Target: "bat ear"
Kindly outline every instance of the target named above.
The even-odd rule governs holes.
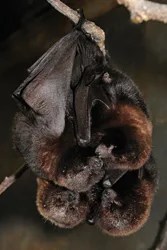
[[[52,183],[45,180],[39,179],[38,178],[37,185],[38,183],[37,192],[37,197],[36,202],[39,213],[46,219],[48,220],[57,226],[64,228],[72,228],[78,225],[84,221],[85,221],[87,213],[88,208],[87,203],[84,196],[83,196],[78,193],[73,192],[61,187],[57,186]]]
[[[145,175],[141,180],[138,177],[137,171],[132,171],[137,175],[135,177],[134,173],[130,172],[125,176],[114,186],[114,190],[110,188],[105,190],[102,195],[102,199],[99,211],[97,225],[105,232],[113,236],[126,236],[131,234],[135,232],[141,228],[147,220],[149,216],[155,189],[154,183]]]

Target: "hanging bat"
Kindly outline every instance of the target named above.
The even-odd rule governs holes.
[[[16,114],[14,123],[13,136],[15,147],[22,155],[26,163],[34,172],[38,178],[37,206],[40,213],[55,224],[61,227],[73,227],[86,220],[96,224],[108,233],[115,235],[124,235],[137,230],[147,218],[152,203],[152,199],[155,188],[154,180],[150,179],[147,186],[147,177],[143,172],[151,156],[152,144],[152,126],[147,108],[140,91],[129,77],[112,66],[109,55],[104,55],[95,42],[83,32],[82,26],[74,28],[71,32],[61,39],[29,69],[29,77],[13,92],[13,97],[21,111]],[[133,207],[134,215],[138,220],[138,224],[132,225],[132,220],[128,221],[125,228],[112,229],[114,221],[123,220],[123,211],[127,212]],[[126,196],[119,188],[119,184],[125,181],[127,176],[128,182],[133,184],[127,190]],[[98,200],[93,202],[89,201],[90,191],[97,185]],[[92,214],[94,203],[98,205],[98,211],[89,217],[89,213]],[[111,203],[118,205],[112,214],[109,208]],[[146,206],[140,210],[136,209],[143,199]],[[121,210],[122,202],[125,202],[125,210]],[[118,219],[114,219],[115,213],[120,214]],[[131,193],[133,194],[134,202],[129,198]],[[144,195],[138,195],[140,188]],[[113,190],[118,186],[118,192]],[[104,219],[108,217],[108,224]],[[125,184],[122,188],[126,190]],[[137,217],[137,213],[142,216]]]

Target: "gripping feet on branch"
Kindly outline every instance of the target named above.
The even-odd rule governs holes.
[[[84,9],[78,9],[77,11],[80,15],[79,21],[78,22],[75,26],[75,29],[80,30],[82,30],[82,27],[86,19],[85,20],[85,16],[83,10]]]

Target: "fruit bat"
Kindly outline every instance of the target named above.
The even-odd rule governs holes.
[[[29,77],[14,91],[13,96],[20,110],[15,116],[13,130],[13,139],[15,147],[22,155],[26,163],[34,172],[38,178],[37,206],[40,213],[56,225],[63,227],[73,227],[86,220],[96,224],[105,231],[114,235],[121,235],[121,227],[114,234],[112,230],[112,221],[118,221],[113,216],[120,213],[119,220],[124,219],[122,213],[118,208],[111,213],[110,208],[111,203],[120,207],[125,202],[124,211],[128,214],[129,209],[133,208],[136,213],[138,204],[134,198],[146,201],[147,215],[150,209],[155,185],[152,178],[147,185],[143,171],[151,156],[152,146],[152,125],[145,102],[141,93],[133,81],[125,74],[113,67],[109,54],[104,55],[96,44],[82,29],[82,25],[73,30],[53,45],[29,70]],[[136,184],[127,188],[127,194],[122,195],[121,190],[114,191],[113,187],[125,180],[128,175],[133,176],[127,181]],[[97,198],[92,203],[88,197],[96,197],[96,195],[89,195],[96,185]],[[143,224],[144,219],[140,215],[136,228]],[[127,231],[129,230],[132,220],[127,222]],[[108,224],[104,220],[104,216],[109,216]],[[98,205],[98,210],[94,212],[94,204]],[[134,203],[129,197],[133,192]],[[138,195],[140,189],[144,191],[143,195]],[[64,211],[61,216],[58,210]],[[122,188],[126,190],[126,184]],[[128,203],[132,203],[130,208]],[[144,213],[144,218],[148,217]],[[155,166],[151,167],[155,170]]]

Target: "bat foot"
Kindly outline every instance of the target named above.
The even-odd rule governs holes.
[[[78,22],[75,26],[75,29],[80,30],[82,30],[82,27],[85,21],[85,17],[82,7],[81,9],[77,9],[78,14],[79,12],[80,17]]]

